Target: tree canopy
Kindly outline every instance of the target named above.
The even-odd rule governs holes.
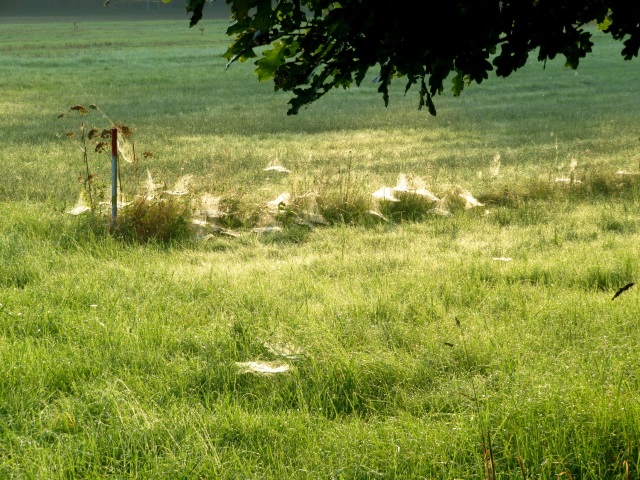
[[[225,0],[230,5],[233,22],[226,32],[234,39],[224,56],[230,63],[256,58],[256,73],[260,81],[273,79],[275,89],[293,93],[288,114],[297,114],[301,108],[317,100],[333,88],[361,85],[369,69],[376,68],[375,80],[386,105],[389,101],[389,87],[393,79],[403,78],[406,83],[405,95],[414,85],[418,92],[418,108],[426,107],[432,115],[437,114],[432,97],[443,92],[448,78],[454,95],[458,97],[470,83],[482,83],[491,71],[505,78],[524,65],[531,52],[536,52],[538,61],[545,62],[561,54],[566,60],[566,66],[576,69],[580,60],[593,50],[592,29],[588,26],[595,22],[601,30],[622,42],[622,55],[627,61],[637,55],[640,47],[640,0],[458,0],[426,2],[415,0],[386,1],[354,0]],[[207,0],[187,0],[186,7],[191,16],[190,25],[194,26],[201,20]]]

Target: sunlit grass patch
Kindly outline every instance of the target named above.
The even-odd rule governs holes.
[[[155,478],[485,478],[488,437],[498,477],[529,478],[636,478],[638,470],[638,286],[613,294],[638,279],[638,96],[629,91],[634,64],[617,62],[617,46],[597,39],[596,54],[574,73],[551,61],[544,70],[534,62],[508,80],[491,79],[457,99],[440,97],[436,119],[419,112],[398,86],[386,110],[368,79],[359,90],[333,92],[295,118],[285,116],[287,97],[254,80],[250,62],[224,70],[225,22],[206,24],[204,32],[187,29],[185,23],[64,23],[3,25],[0,35],[3,151],[0,172],[0,408],[5,420],[0,441],[0,476],[37,478],[136,477]],[[130,205],[118,212],[132,239],[138,225],[149,242],[120,240],[109,231],[108,204],[94,214],[70,215],[82,188],[83,163],[57,115],[72,105],[93,103],[136,130],[136,150],[155,154],[123,175]],[[102,188],[108,189],[110,161],[96,156],[93,172]],[[180,234],[162,244],[163,230]]]

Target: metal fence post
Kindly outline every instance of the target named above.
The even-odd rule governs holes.
[[[112,208],[111,219],[111,228],[113,229],[115,225],[117,213],[117,161],[118,152],[117,133],[117,128],[112,128],[111,133],[112,154],[111,169],[111,204]]]

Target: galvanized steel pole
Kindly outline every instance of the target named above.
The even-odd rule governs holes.
[[[117,213],[117,159],[118,153],[117,132],[117,128],[112,128],[111,133],[112,152],[111,173],[111,181],[112,185],[111,194],[111,204],[112,208],[111,221],[111,228],[113,229],[115,225]]]

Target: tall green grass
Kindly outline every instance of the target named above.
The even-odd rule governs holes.
[[[19,478],[493,478],[533,478],[628,479],[640,472],[637,321],[638,295],[635,287],[611,302],[615,289],[638,278],[638,190],[633,176],[616,175],[616,171],[638,172],[638,101],[632,92],[637,65],[617,59],[619,46],[599,36],[594,56],[573,73],[558,64],[530,65],[513,77],[473,87],[461,99],[439,98],[436,119],[415,110],[415,99],[399,90],[385,110],[372,85],[353,91],[337,91],[294,118],[285,115],[287,97],[254,80],[249,64],[223,70],[224,22],[204,23],[204,31],[188,30],[184,22],[96,23],[4,24],[0,32],[2,144],[0,174],[0,477]],[[80,152],[63,134],[81,121],[78,117],[55,118],[71,105],[97,103],[111,118],[135,127],[136,148],[156,154],[142,166],[168,186],[187,173],[196,177],[197,193],[227,196],[247,210],[264,211],[264,203],[284,191],[324,193],[345,216],[345,198],[365,199],[382,185],[394,186],[400,173],[421,177],[430,191],[446,197],[453,216],[422,215],[412,223],[403,212],[388,223],[366,222],[261,234],[244,231],[240,237],[139,245],[103,234],[88,218],[65,214],[79,196]],[[291,367],[285,374],[243,374],[235,363],[252,361]],[[487,206],[465,210],[456,195],[467,189]],[[92,158],[99,179],[108,179],[108,158]],[[291,169],[288,177],[262,171],[273,162]],[[583,183],[563,184],[555,178],[572,176]]]

